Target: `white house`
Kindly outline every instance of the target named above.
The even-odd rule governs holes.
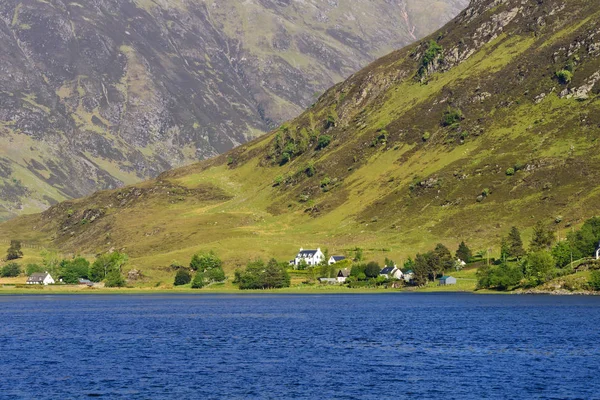
[[[346,257],[342,256],[331,256],[329,260],[328,261],[328,265],[330,265],[334,264],[338,262],[346,259]]]
[[[405,281],[405,282],[409,283],[414,277],[414,272],[413,270],[409,270],[405,273],[404,272],[403,277]]]
[[[596,250],[595,257],[597,260],[600,259],[600,243],[599,243]]]
[[[45,285],[54,284],[55,282],[54,280],[48,272],[44,272],[46,273],[34,273],[30,276],[28,278],[26,283],[32,285],[32,284]]]
[[[340,283],[345,283],[347,278],[350,276],[350,272],[352,272],[347,268],[339,270],[339,271],[337,275],[337,281]]]
[[[303,259],[306,263],[306,264],[310,266],[314,266],[319,264],[326,258],[319,247],[315,250],[306,250],[301,248],[294,260],[290,261],[291,265],[298,266]]]
[[[383,268],[380,272],[379,276],[383,276],[387,279],[393,278],[398,279],[402,279],[404,275],[400,269],[399,269],[395,266],[390,266]]]

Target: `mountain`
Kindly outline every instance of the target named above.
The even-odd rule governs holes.
[[[467,0],[334,1],[213,0],[88,0],[67,2],[60,0],[7,0],[0,2],[0,134],[3,145],[0,149],[0,218],[42,210],[59,201],[156,177],[160,172],[222,153],[267,131],[283,121],[297,115],[315,100],[315,96],[380,56],[420,38],[441,26],[466,6]]]
[[[581,0],[552,0],[525,2],[518,0],[477,0],[445,27],[420,42],[382,58],[331,89],[301,115],[268,134],[220,156],[162,174],[157,179],[116,190],[99,192],[88,198],[63,202],[40,214],[16,218],[0,226],[0,239],[18,239],[67,252],[93,254],[111,249],[122,249],[132,257],[132,263],[159,281],[172,261],[186,262],[195,251],[212,249],[225,259],[230,270],[255,257],[291,259],[299,247],[328,247],[330,254],[351,254],[354,247],[362,247],[368,259],[390,257],[398,262],[441,242],[454,249],[462,239],[473,249],[497,249],[501,238],[515,225],[525,231],[525,239],[539,220],[563,237],[571,228],[600,212],[600,158],[598,154],[600,126],[600,3]]]

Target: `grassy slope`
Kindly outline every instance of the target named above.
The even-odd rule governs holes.
[[[600,29],[597,16],[600,6],[581,0],[569,0],[566,9],[559,9],[564,1],[552,0],[541,6],[522,6],[520,1],[508,1],[494,8],[489,1],[475,2],[472,10],[478,16],[471,18],[468,10],[433,36],[444,48],[444,58],[421,84],[414,78],[427,41],[389,55],[327,92],[314,107],[289,124],[293,132],[304,128],[323,132],[326,116],[335,110],[339,117],[336,127],[326,132],[334,137],[331,146],[318,152],[313,148],[282,167],[268,158],[274,134],[256,140],[221,157],[163,174],[158,180],[58,205],[43,214],[18,218],[0,226],[0,239],[17,238],[70,252],[94,253],[112,248],[124,249],[152,282],[170,282],[172,273],[167,267],[173,260],[185,262],[198,250],[214,250],[225,259],[229,272],[254,257],[292,258],[298,247],[327,247],[331,253],[348,254],[356,245],[364,248],[369,259],[393,258],[398,262],[441,241],[453,249],[462,238],[475,249],[494,247],[513,224],[527,230],[539,219],[556,228],[561,236],[584,219],[598,214],[600,201],[598,143],[600,116],[596,85],[585,101],[558,97],[564,87],[553,76],[575,53],[579,60],[571,88],[581,87],[600,67],[600,59],[589,51],[589,36]],[[461,109],[465,116],[458,129],[444,128],[438,123],[448,104]],[[503,30],[492,29],[488,35],[473,33],[492,21],[502,20],[514,7],[522,7]],[[370,146],[382,127],[388,132],[387,143]],[[301,173],[309,161],[315,162],[317,174],[310,178]],[[508,177],[505,170],[519,162],[528,167]],[[83,223],[90,210],[106,213],[91,223]],[[473,51],[470,57],[457,61],[451,58],[455,47],[461,55]],[[325,193],[319,183],[326,177],[335,182]],[[475,199],[487,187],[492,193],[480,203]],[[272,185],[278,175],[288,178],[281,186]],[[470,133],[462,144],[458,137],[461,131]],[[425,143],[421,138],[426,131],[432,135]],[[535,100],[542,92],[547,95],[540,103]],[[567,55],[569,46],[577,50]],[[562,223],[553,223],[559,215]]]

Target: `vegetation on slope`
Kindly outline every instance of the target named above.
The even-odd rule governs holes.
[[[364,248],[368,258],[381,261],[387,256],[400,261],[441,243],[453,249],[464,239],[476,250],[491,248],[498,255],[500,242],[514,224],[529,238],[536,220],[563,235],[599,212],[600,160],[597,153],[600,119],[598,92],[600,85],[600,57],[595,39],[600,33],[600,5],[582,0],[551,0],[529,5],[516,0],[493,1],[478,0],[447,26],[422,42],[384,57],[325,93],[312,108],[267,136],[255,140],[220,157],[162,174],[158,179],[118,190],[98,193],[89,198],[61,203],[41,214],[19,218],[2,225],[1,238],[22,240],[71,252],[98,253],[114,248],[128,252],[132,263],[160,281],[166,267],[176,260],[185,260],[198,251],[214,249],[223,258],[226,272],[245,265],[252,258],[288,260],[300,247],[328,247],[331,252],[346,254],[356,247]],[[426,70],[420,69],[433,40],[442,52],[428,61]],[[568,84],[556,74],[564,69],[574,71]]]

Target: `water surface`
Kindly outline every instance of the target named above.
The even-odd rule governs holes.
[[[327,398],[352,399],[432,398],[445,399],[600,399],[600,297],[488,296],[453,294],[394,294],[386,295],[209,295],[91,296],[73,295],[0,296],[0,399],[64,399],[92,397],[134,399],[240,399]]]

